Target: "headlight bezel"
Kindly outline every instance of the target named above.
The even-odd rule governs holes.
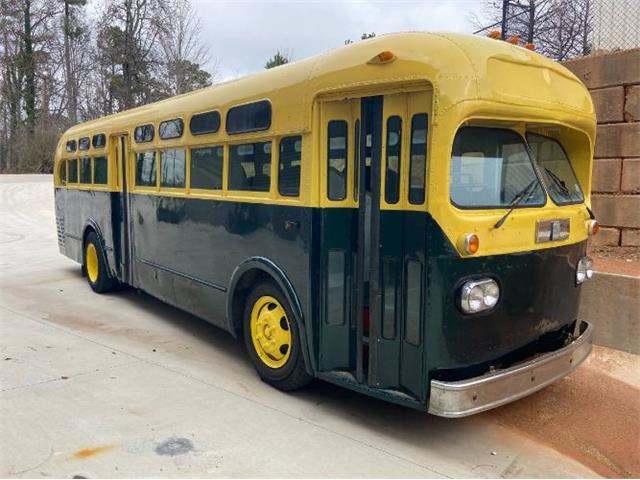
[[[485,275],[478,275],[471,277],[467,277],[460,280],[455,291],[455,303],[458,310],[465,316],[480,316],[488,314],[494,311],[500,304],[502,300],[502,288],[498,279],[494,277]],[[481,304],[478,309],[471,308],[472,293],[479,287],[483,293]],[[487,292],[492,289],[496,291],[495,300],[492,304],[485,303],[488,297]],[[479,300],[476,296],[475,300]]]

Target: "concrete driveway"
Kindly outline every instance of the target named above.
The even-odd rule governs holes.
[[[447,420],[368,398],[318,381],[299,393],[284,394],[260,382],[245,354],[243,344],[217,328],[131,289],[106,295],[93,294],[81,275],[80,267],[57,252],[51,176],[0,176],[0,476],[33,477],[220,477],[585,477],[638,474],[633,457],[638,440],[637,421],[628,415],[638,414],[638,358],[602,348],[568,379],[514,405],[467,419]],[[616,434],[632,449],[608,452],[609,439],[598,440],[596,432],[572,431],[574,420],[601,430],[601,412],[588,412],[592,375],[600,375],[627,392],[624,400],[601,391],[603,406],[623,415]],[[564,423],[561,435],[550,428]],[[606,422],[619,422],[617,413]]]

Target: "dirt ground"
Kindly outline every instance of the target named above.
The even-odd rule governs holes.
[[[594,266],[597,271],[608,273],[614,273],[627,275],[640,276],[640,247],[603,247],[589,246],[589,254],[594,260]]]

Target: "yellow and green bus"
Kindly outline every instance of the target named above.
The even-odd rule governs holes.
[[[244,338],[248,354],[261,379],[282,390],[297,389],[317,378],[382,399],[449,417],[473,414],[525,396],[568,374],[591,352],[592,327],[577,317],[581,284],[592,275],[592,262],[586,255],[587,238],[597,230],[589,199],[595,130],[594,108],[587,90],[570,71],[536,53],[504,42],[472,36],[419,32],[384,35],[263,72],[74,126],[62,135],[55,157],[55,208],[60,252],[81,264],[92,290],[102,293],[124,284],[137,288]]]

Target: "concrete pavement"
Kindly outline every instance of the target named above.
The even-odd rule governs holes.
[[[212,477],[500,477],[592,477],[614,471],[610,465],[589,462],[490,413],[461,420],[442,419],[365,397],[318,381],[303,391],[284,394],[260,382],[245,354],[244,346],[219,329],[143,294],[128,290],[105,295],[93,294],[81,275],[79,266],[57,253],[51,176],[0,176],[0,476],[113,477],[149,476]],[[632,372],[637,369],[633,358],[623,365]],[[619,374],[628,383],[629,374]]]

